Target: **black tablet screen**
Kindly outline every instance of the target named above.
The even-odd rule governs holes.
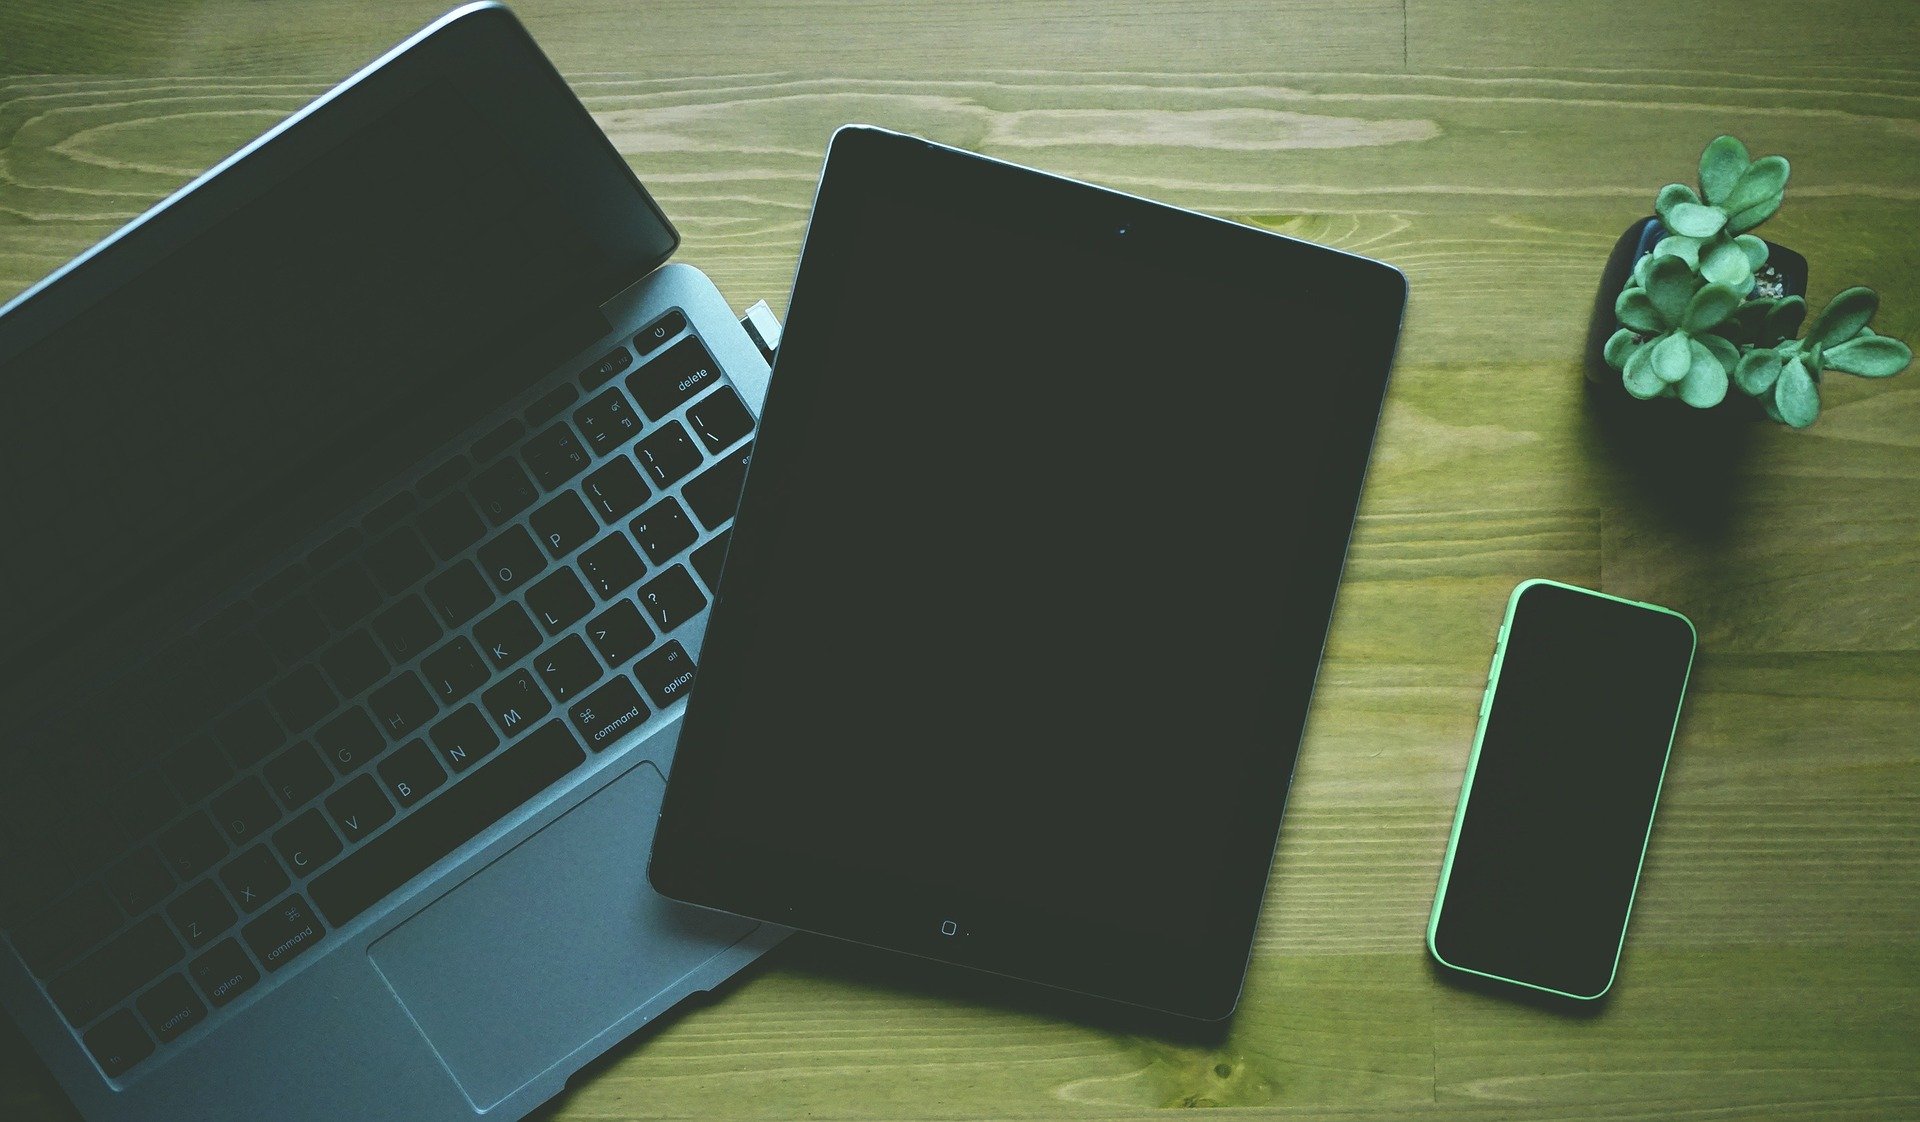
[[[963,958],[1010,951],[1039,930],[1111,947],[1209,945],[1220,931],[1252,927],[1385,374],[1355,355],[1380,348],[1378,310],[1314,279],[1169,269],[1166,252],[1192,216],[1121,229],[1133,204],[1116,205],[1112,226],[1054,222],[1054,214],[945,177],[940,195],[908,189],[860,193],[857,207],[830,210],[828,172],[765,422],[681,752],[688,815],[720,881],[750,864],[845,898]]]

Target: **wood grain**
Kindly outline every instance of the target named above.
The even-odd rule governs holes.
[[[1723,130],[1795,162],[1786,206],[1765,233],[1811,257],[1816,301],[1856,281],[1882,290],[1884,331],[1920,338],[1920,10],[1904,0],[1487,4],[1450,0],[907,4],[874,0],[629,4],[560,0],[523,6],[522,16],[686,235],[684,254],[742,305],[763,295],[782,307],[826,135],[848,119],[886,124],[1393,261],[1411,278],[1412,303],[1240,1014],[1219,1037],[1173,1038],[1064,999],[945,969],[798,938],[722,991],[593,1065],[547,1113],[555,1119],[1138,1117],[1165,1108],[1218,1106],[1270,1118],[1908,1118],[1920,1113],[1920,412],[1920,377],[1833,380],[1818,427],[1802,434],[1757,425],[1696,473],[1661,477],[1659,451],[1601,426],[1580,380],[1579,355],[1597,274],[1612,239]],[[1549,576],[1674,605],[1696,619],[1704,642],[1614,999],[1584,1018],[1448,984],[1427,964],[1420,941],[1504,595],[1526,576]],[[433,16],[440,1],[16,0],[0,9],[0,294],[21,289]],[[15,1036],[0,1042],[0,1116],[64,1118],[70,1109]],[[1275,440],[1312,418],[1275,418]]]

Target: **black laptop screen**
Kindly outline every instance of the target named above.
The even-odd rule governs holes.
[[[273,181],[0,366],[0,518],[19,547],[0,551],[0,586],[13,590],[0,663],[37,651],[63,623],[81,621],[159,584],[238,534],[296,504],[320,518],[356,498],[356,456],[399,439],[425,452],[547,371],[490,362],[570,301],[589,313],[622,263],[579,213],[581,169],[533,161],[504,124],[455,79],[416,82],[339,137],[303,135],[300,123],[267,148],[302,149]],[[587,138],[586,157],[608,156],[596,175],[621,178],[638,200],[645,196],[568,96],[559,121]],[[672,247],[672,230],[659,223],[657,254]],[[134,229],[132,250],[149,231]]]

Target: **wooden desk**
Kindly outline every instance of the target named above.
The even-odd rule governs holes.
[[[848,119],[882,123],[1383,258],[1412,278],[1410,314],[1242,1008],[1222,1041],[1178,1044],[1071,1017],[1031,991],[802,938],[661,1031],[618,1048],[551,1108],[554,1117],[957,1118],[1138,1115],[1164,1106],[1231,1105],[1265,1116],[1914,1118],[1920,1104],[1920,372],[1879,383],[1836,377],[1814,430],[1757,429],[1716,517],[1672,517],[1644,497],[1592,426],[1577,362],[1598,271],[1613,237],[1722,130],[1795,161],[1785,209],[1764,232],[1811,257],[1816,301],[1855,281],[1883,291],[1883,330],[1920,342],[1920,10],[1906,0],[1486,4],[1447,0],[1158,0],[1127,5],[823,0],[807,3],[529,1],[521,14],[686,235],[684,253],[736,301],[783,300],[828,131]],[[1615,996],[1597,1016],[1578,1019],[1444,985],[1428,966],[1421,940],[1496,624],[1510,586],[1538,574],[1678,606],[1699,623],[1703,647]],[[0,11],[0,294],[22,288],[434,15],[443,1],[9,0]],[[0,1116],[65,1118],[71,1109],[8,1028],[0,1047]]]

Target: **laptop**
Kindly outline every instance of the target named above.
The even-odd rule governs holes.
[[[693,993],[712,988],[777,943],[784,929],[665,901],[646,882],[650,842],[778,335],[762,305],[752,336],[706,276],[669,260],[679,236],[523,29],[501,6],[477,3],[448,14],[0,310],[1,588],[8,589],[0,672],[0,1001],[86,1118],[516,1118],[560,1090],[570,1073]]]

